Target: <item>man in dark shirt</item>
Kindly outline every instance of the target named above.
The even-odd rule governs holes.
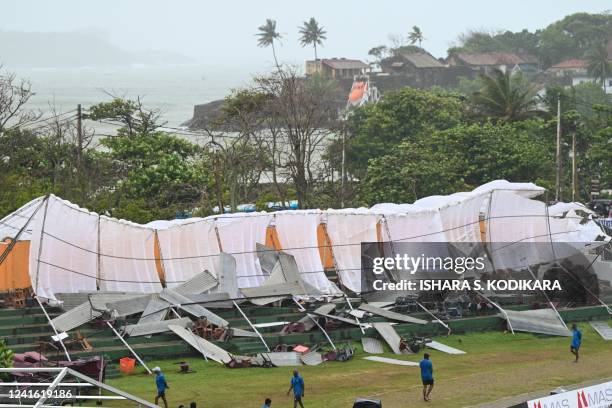
[[[434,384],[433,371],[433,366],[428,353],[424,353],[424,358],[419,364],[421,372],[421,377],[423,385],[423,397],[424,401],[430,401],[429,397],[433,388]]]

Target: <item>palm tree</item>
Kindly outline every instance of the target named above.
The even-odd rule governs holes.
[[[472,96],[472,101],[477,110],[488,116],[508,120],[515,120],[523,118],[528,115],[535,112],[536,102],[532,88],[525,82],[520,74],[513,74],[509,71],[503,72],[496,68],[490,75],[481,75],[482,87],[480,91],[475,92]]]
[[[276,31],[276,21],[272,19],[266,19],[266,24],[259,27],[259,32],[255,35],[259,37],[258,40],[258,47],[266,47],[271,46],[276,67],[280,69],[276,55],[275,49],[275,45],[274,41],[282,38],[281,34]]]
[[[612,64],[608,60],[608,52],[605,44],[599,44],[599,45],[588,51],[586,55],[587,61],[587,70],[589,75],[602,83],[604,91],[606,91],[606,78],[611,77],[612,75]]]
[[[302,26],[298,28],[301,35],[300,40],[302,47],[312,44],[314,48],[315,56],[315,62],[317,59],[317,45],[322,45],[324,40],[326,40],[326,31],[318,23],[313,16],[309,21],[304,21]]]
[[[421,44],[424,38],[421,30],[417,25],[413,26],[412,30],[409,34],[409,39],[411,43],[411,44],[415,44],[417,41],[419,44],[419,48],[421,48]]]

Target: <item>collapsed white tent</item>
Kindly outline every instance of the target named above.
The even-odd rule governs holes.
[[[237,288],[258,287],[269,277],[261,269],[255,248],[256,244],[266,245],[267,228],[274,227],[282,250],[294,256],[304,281],[326,294],[338,294],[339,290],[325,275],[319,250],[321,246],[317,230],[324,223],[332,249],[334,263],[341,285],[359,293],[361,281],[361,243],[380,241],[417,242],[538,242],[578,240],[585,242],[597,240],[604,234],[591,217],[585,218],[576,204],[546,208],[545,203],[532,199],[545,190],[530,183],[514,183],[498,180],[479,187],[472,191],[423,198],[412,204],[378,204],[369,209],[319,210],[299,210],[264,213],[229,214],[175,221],[158,221],[145,225],[100,216],[53,196],[36,199],[5,219],[13,230],[26,224],[15,221],[33,217],[26,229],[32,233],[20,238],[31,240],[29,272],[34,290],[39,296],[54,299],[54,293],[105,290],[114,290],[156,293],[162,289],[162,281],[171,289],[206,269],[216,276],[219,269],[219,254],[223,251],[236,259]]]

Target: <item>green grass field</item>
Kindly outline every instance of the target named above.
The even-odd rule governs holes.
[[[584,336],[581,361],[575,365],[569,350],[570,338],[542,337],[529,334],[516,334],[493,332],[440,337],[435,340],[466,351],[466,355],[449,355],[430,349],[436,383],[430,404],[420,400],[421,387],[418,367],[399,366],[362,360],[365,355],[360,348],[354,359],[346,363],[330,362],[314,367],[301,366],[300,371],[305,379],[306,389],[304,402],[307,408],[351,407],[356,396],[368,396],[382,399],[385,408],[414,406],[453,407],[468,406],[499,399],[508,396],[591,380],[612,377],[612,342],[606,342],[587,324],[581,324]],[[195,373],[178,374],[178,360],[150,361],[150,368],[158,364],[165,373],[170,387],[167,393],[169,406],[173,408],[196,400],[198,407],[212,408],[239,407],[260,408],[265,397],[271,397],[274,407],[292,407],[292,399],[285,394],[288,389],[292,368],[271,368],[229,369],[212,362],[208,363],[193,357],[189,362]],[[112,385],[151,401],[155,395],[154,378],[142,373],[107,381]],[[422,356],[399,356],[403,359],[418,361]],[[119,403],[106,403],[105,406],[127,406]],[[385,353],[386,357],[399,358],[392,353]]]

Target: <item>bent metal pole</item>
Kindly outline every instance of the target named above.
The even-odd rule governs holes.
[[[106,323],[120,340],[128,349],[135,357],[139,362],[147,371],[150,374],[152,374],[151,370],[148,367],[144,362],[138,355],[123,338],[116,330],[112,324],[108,321]]]

